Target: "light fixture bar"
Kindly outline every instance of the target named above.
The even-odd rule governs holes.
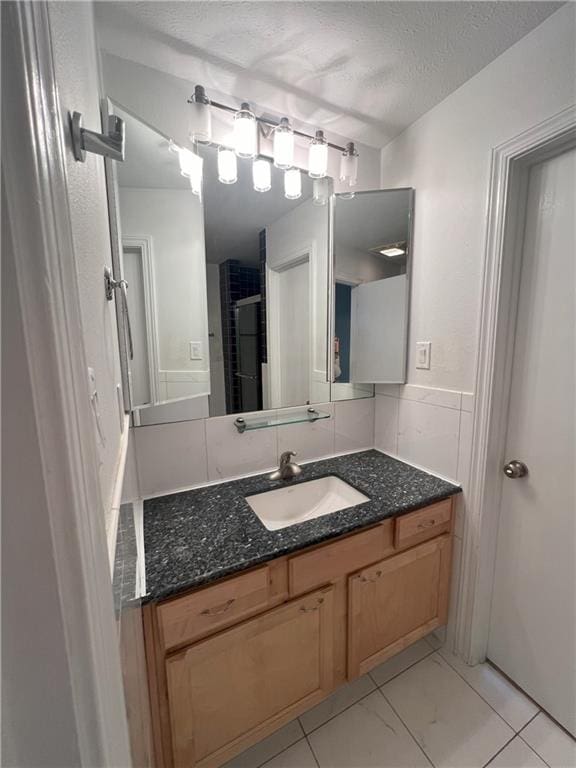
[[[212,100],[210,102],[210,106],[220,110],[235,114],[240,110],[236,107],[232,107]],[[280,125],[280,121],[274,121],[263,117],[255,116],[257,123],[268,126],[272,129]],[[313,135],[293,129],[293,134],[297,136],[311,140],[315,138]],[[328,147],[339,151],[344,152],[347,148],[330,142],[327,142]]]

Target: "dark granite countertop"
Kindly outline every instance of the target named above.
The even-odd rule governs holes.
[[[267,530],[249,506],[244,496],[281,487],[285,482],[271,482],[266,474],[238,479],[144,501],[144,534],[147,594],[144,601],[162,599],[275,558],[404,513],[460,492],[459,487],[374,450],[369,450],[304,464],[302,476],[292,481],[292,485],[328,475],[337,475],[371,499],[359,505],[276,531]]]

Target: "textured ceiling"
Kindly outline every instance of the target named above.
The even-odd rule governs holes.
[[[101,48],[117,55],[206,86],[215,91],[251,101],[277,115],[286,114],[304,123],[321,126],[333,133],[380,148],[559,8],[563,3],[543,2],[184,2],[149,2],[96,2],[96,12]]]

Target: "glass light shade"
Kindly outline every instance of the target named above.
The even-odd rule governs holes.
[[[327,176],[319,179],[315,179],[313,183],[313,203],[316,205],[323,206],[327,204],[331,194],[331,181]]]
[[[194,153],[186,148],[179,148],[178,153],[180,168],[181,175],[189,178],[192,173],[193,162]]]
[[[170,138],[168,148],[171,153],[178,154],[180,150],[179,146],[171,139]]]
[[[196,154],[191,152],[190,170],[191,170],[189,177],[191,187],[193,194],[201,197],[202,190],[203,170],[203,158]]]
[[[356,151],[353,143],[348,143],[346,149],[341,156],[340,171],[339,180],[345,182],[351,187],[357,185],[358,167],[358,154]]]
[[[326,176],[328,164],[328,144],[324,136],[323,131],[317,130],[314,138],[311,142],[309,148],[309,177],[317,179],[322,178]]]
[[[254,190],[258,192],[265,192],[271,190],[271,166],[270,162],[264,159],[258,159],[253,162],[252,173]]]
[[[221,183],[228,184],[232,184],[236,182],[238,177],[237,172],[237,160],[235,152],[229,148],[221,147],[218,150],[218,178]]]
[[[297,199],[301,197],[302,191],[301,173],[299,169],[295,168],[290,169],[285,171],[284,176],[284,185],[285,197],[288,199]]]
[[[245,158],[254,158],[257,153],[257,123],[255,115],[251,112],[248,103],[243,103],[240,111],[236,112],[234,119],[234,145],[236,154],[240,157]]]
[[[294,135],[287,118],[282,118],[280,124],[274,129],[273,136],[273,154],[275,167],[285,170],[290,169],[293,164],[294,158]]]
[[[212,119],[209,101],[205,103],[197,101],[191,101],[189,104],[189,137],[192,142],[210,143],[212,136]]]

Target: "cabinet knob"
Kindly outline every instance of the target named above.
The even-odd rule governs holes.
[[[370,583],[374,582],[382,576],[382,571],[378,569],[374,575],[369,577],[367,576],[360,575],[359,574],[358,579],[364,583]]]
[[[319,609],[320,605],[324,603],[324,598],[318,598],[316,602],[317,604],[314,606],[309,607],[305,606],[301,606],[300,609],[301,612],[305,613],[317,611]]]

